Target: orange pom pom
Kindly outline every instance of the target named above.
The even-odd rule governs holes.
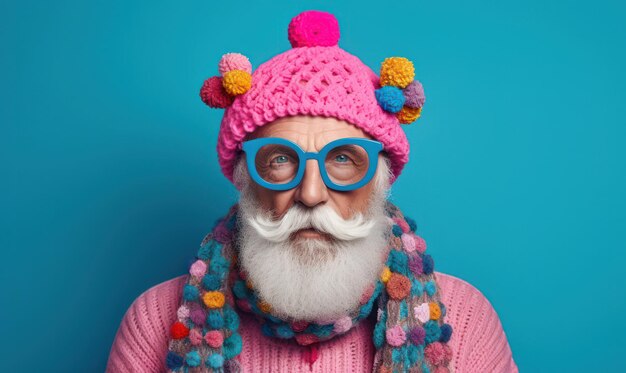
[[[381,65],[380,80],[380,86],[395,86],[402,89],[409,85],[415,79],[415,73],[413,63],[406,58],[400,57],[391,57],[385,59]]]
[[[222,83],[224,88],[229,95],[235,96],[243,94],[247,92],[251,87],[252,79],[251,74],[245,71],[239,70],[232,70],[225,73],[223,77]]]
[[[440,318],[441,314],[441,310],[439,305],[435,302],[430,302],[429,305],[430,314],[430,318],[433,320],[437,320]]]
[[[391,277],[386,285],[387,292],[392,299],[399,300],[403,299],[409,295],[411,288],[411,282],[409,278],[403,275],[396,273],[392,273]]]
[[[203,296],[203,300],[205,304],[208,308],[222,308],[225,302],[225,298],[224,294],[218,291],[209,291],[211,292],[206,292]]]
[[[422,108],[413,108],[406,106],[404,106],[396,115],[396,116],[401,124],[408,124],[412,123],[419,118],[421,114]]]

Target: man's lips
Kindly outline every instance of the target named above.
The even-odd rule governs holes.
[[[323,239],[330,240],[330,236],[326,233],[317,230],[312,228],[304,228],[306,229],[301,229],[293,233],[294,238],[306,238]]]

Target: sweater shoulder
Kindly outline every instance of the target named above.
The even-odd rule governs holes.
[[[441,300],[446,307],[446,314],[445,321],[453,327],[453,333],[450,342],[451,346],[455,352],[454,365],[458,371],[477,372],[481,371],[502,372],[516,372],[517,368],[505,333],[496,311],[490,302],[482,292],[466,281],[451,275],[435,272],[439,288]]]
[[[187,275],[183,275],[150,287],[136,298],[129,307],[121,322],[112,345],[106,369],[107,373],[116,372],[161,372],[164,368],[163,364],[166,355],[170,325],[175,321],[176,313],[182,294],[182,288],[187,279]]]

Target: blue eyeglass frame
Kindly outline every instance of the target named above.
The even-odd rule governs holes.
[[[312,158],[317,161],[321,176],[326,186],[331,189],[338,191],[351,191],[360,188],[369,182],[375,174],[378,162],[378,154],[382,151],[384,147],[382,143],[378,141],[362,138],[343,138],[332,141],[327,144],[318,152],[306,152],[295,143],[284,138],[264,137],[243,142],[242,149],[246,154],[246,161],[249,173],[254,182],[270,190],[283,191],[291,189],[299,185],[303,177],[307,161]],[[367,153],[369,162],[367,172],[361,180],[355,183],[346,185],[340,185],[333,182],[328,175],[325,166],[325,159],[328,153],[334,148],[343,145],[357,145],[363,147]],[[292,149],[298,155],[299,161],[298,169],[294,178],[289,182],[282,184],[273,184],[266,181],[259,175],[256,169],[255,162],[257,151],[266,145],[284,145]]]

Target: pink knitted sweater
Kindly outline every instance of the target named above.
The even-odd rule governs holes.
[[[464,281],[452,276],[436,272],[443,303],[447,309],[446,322],[452,326],[454,331],[449,344],[455,352],[451,367],[454,372],[518,372],[512,353],[498,317],[490,303],[476,288]],[[243,342],[240,362],[244,372],[372,372],[374,350],[372,335],[374,324],[372,317],[367,319],[347,333],[319,345],[319,356],[312,365],[303,358],[310,349],[284,341],[269,338],[263,335],[255,319],[249,314],[240,312],[241,323],[240,330]],[[176,312],[182,297],[182,290],[187,274],[152,287],[137,298],[127,311],[118,330],[111,349],[106,373],[128,372],[164,372],[169,328],[176,318]]]

